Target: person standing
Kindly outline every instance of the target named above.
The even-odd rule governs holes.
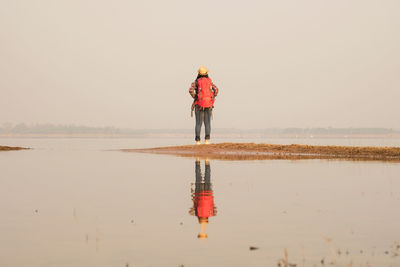
[[[194,100],[192,106],[192,114],[195,110],[195,116],[196,120],[195,127],[195,138],[196,144],[201,144],[200,139],[201,128],[204,121],[205,131],[205,144],[209,144],[211,131],[211,123],[212,111],[214,106],[215,98],[218,94],[219,90],[208,76],[208,70],[205,66],[201,66],[198,71],[198,75],[195,81],[191,85],[189,89],[190,94]]]

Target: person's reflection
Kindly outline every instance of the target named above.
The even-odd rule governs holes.
[[[214,200],[211,181],[211,171],[210,164],[207,158],[205,161],[205,167],[204,180],[201,173],[200,159],[198,158],[195,163],[195,189],[192,188],[192,193],[193,207],[190,208],[189,213],[190,215],[197,216],[201,228],[200,232],[197,237],[201,239],[204,239],[208,237],[206,233],[206,226],[208,223],[208,218],[212,216],[216,216],[217,212],[216,208],[214,205]]]

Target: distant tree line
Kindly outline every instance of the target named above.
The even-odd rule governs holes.
[[[323,128],[290,128],[276,128],[254,129],[250,130],[230,129],[217,129],[213,132],[219,132],[242,133],[259,133],[267,135],[379,135],[396,134],[400,134],[400,130],[395,129],[383,128],[335,128],[331,127]]]
[[[28,124],[20,123],[14,125],[10,123],[3,123],[0,127],[0,134],[62,134],[94,134],[117,135],[137,135],[160,134],[187,134],[192,133],[192,129],[124,129],[113,127],[94,127],[75,125],[34,124]],[[275,135],[381,135],[400,134],[400,130],[396,129],[382,128],[336,128],[329,127],[325,128],[276,128],[254,129],[249,130],[232,128],[214,129],[214,133],[225,134],[252,134]]]
[[[329,135],[327,134],[336,135],[352,135],[357,134],[355,135],[372,134],[388,134],[399,133],[399,131],[396,131],[392,129],[384,128],[285,128],[287,129],[282,129],[281,135],[282,134],[301,134],[324,135]]]
[[[65,125],[43,124],[35,124],[29,125],[22,123],[14,125],[8,123],[4,123],[0,129],[0,133],[7,134],[96,134],[100,133],[107,134],[117,134],[121,133],[121,129],[113,127],[91,127],[87,126]]]

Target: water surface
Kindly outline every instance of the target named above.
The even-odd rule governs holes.
[[[0,153],[0,193],[2,200],[0,204],[0,266],[127,266],[267,266],[275,266],[287,249],[290,262],[305,266],[333,262],[338,266],[345,266],[351,262],[357,266],[400,266],[400,256],[395,256],[400,239],[400,164],[380,162],[358,162],[315,160],[288,161],[284,160],[264,161],[208,161],[168,156],[117,152],[108,149],[142,147],[179,144],[179,140],[169,139],[117,140],[109,139],[2,139],[0,144],[32,146],[35,150]],[[209,213],[208,223],[204,223],[203,215]],[[195,211],[199,206],[203,208],[203,212]],[[251,251],[250,246],[260,248]]]

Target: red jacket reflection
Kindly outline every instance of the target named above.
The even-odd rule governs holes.
[[[206,160],[205,167],[204,180],[201,173],[200,161],[196,161],[195,168],[195,173],[196,177],[195,188],[192,192],[193,207],[191,210],[191,215],[196,215],[199,219],[203,218],[205,219],[212,216],[216,216],[216,208],[214,204],[214,199],[211,181],[210,179],[211,173],[210,164]]]

